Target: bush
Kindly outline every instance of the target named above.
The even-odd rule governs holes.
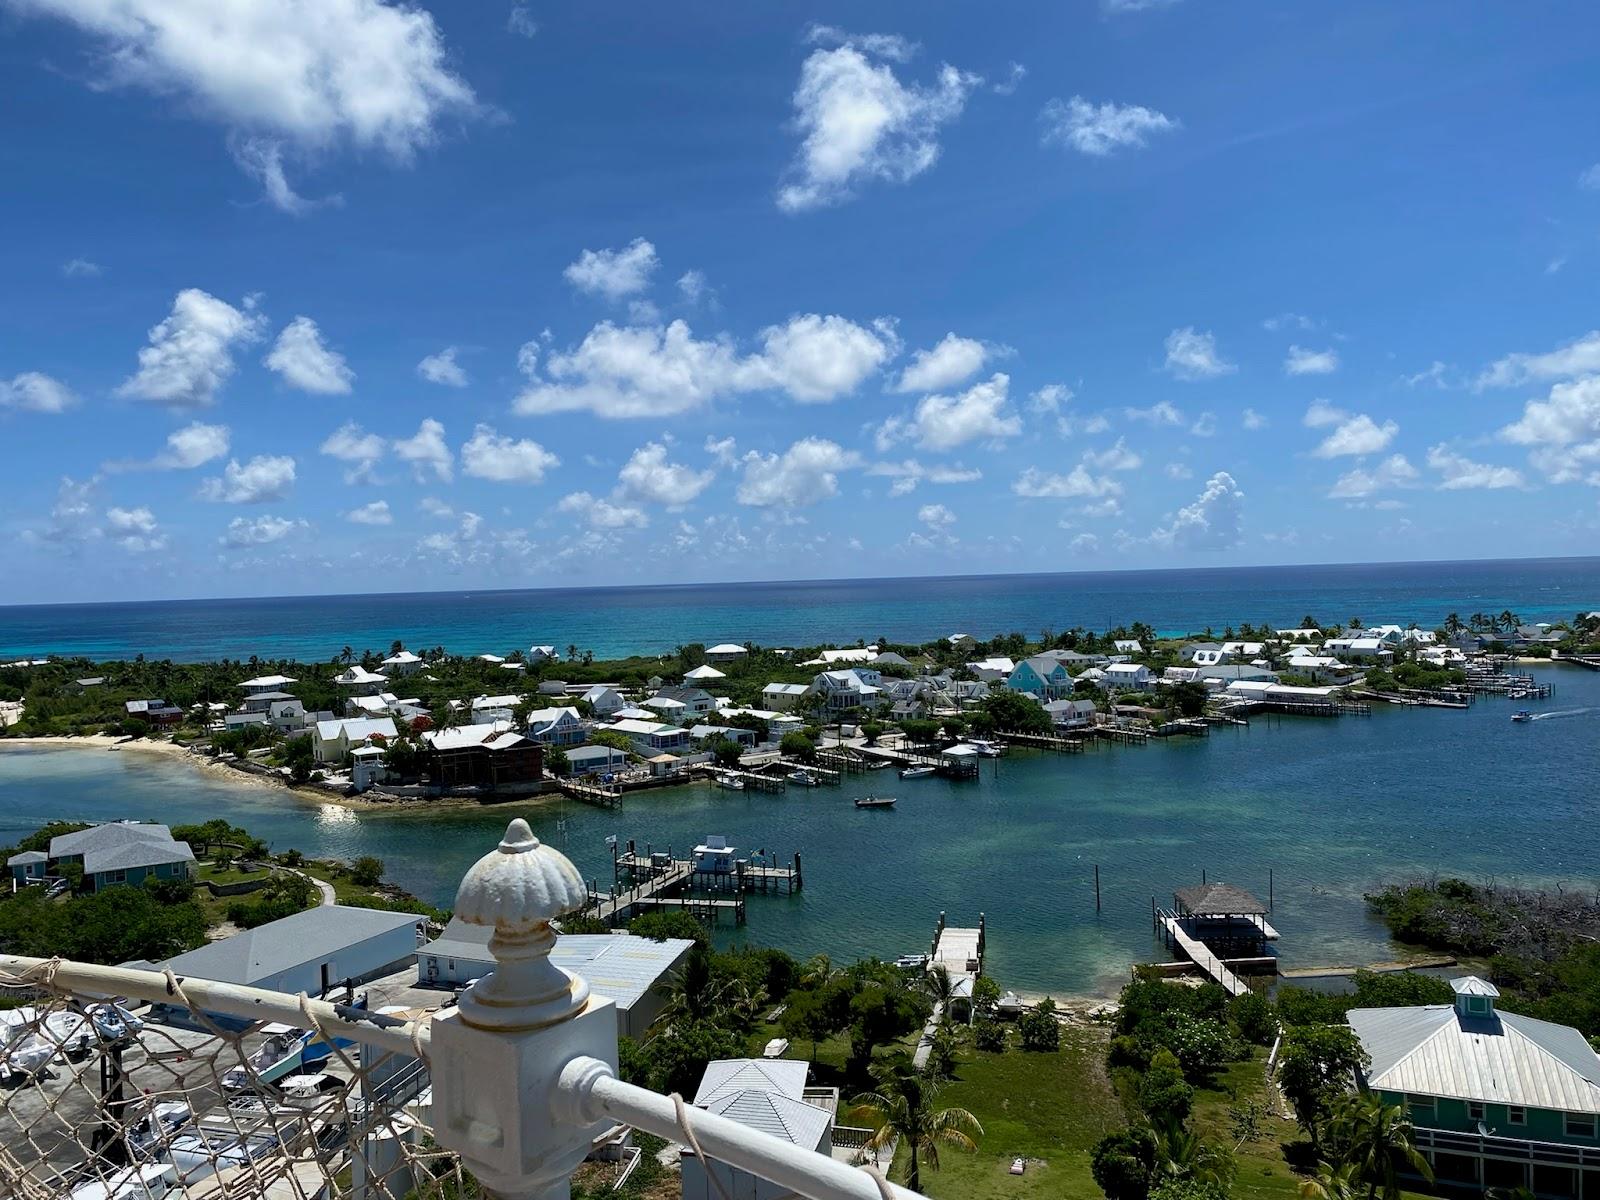
[[[644,914],[629,921],[628,933],[658,941],[674,938],[685,938],[693,940],[703,947],[710,947],[710,938],[703,924],[691,914],[680,909],[676,911],[666,910]]]
[[[815,762],[817,754],[815,745],[811,739],[801,732],[792,731],[783,735],[779,745],[782,756],[808,763]]]
[[[384,866],[382,860],[372,856],[363,856],[356,859],[352,865],[350,874],[353,882],[360,886],[371,887],[378,885],[383,878]]]
[[[1193,1089],[1185,1080],[1183,1071],[1178,1059],[1171,1051],[1163,1048],[1154,1055],[1139,1084],[1137,1095],[1139,1106],[1156,1125],[1169,1128],[1181,1128],[1187,1120],[1193,1102]]]
[[[1276,1035],[1277,1023],[1270,1003],[1258,993],[1252,991],[1240,994],[1229,1005],[1228,1014],[1240,1037],[1254,1045],[1269,1045]]]
[[[1055,1016],[1056,1009],[1052,1000],[1047,997],[1022,1015],[1018,1023],[1022,1046],[1026,1051],[1053,1052],[1060,1048],[1060,1025]]]
[[[972,1024],[974,1045],[977,1050],[987,1052],[1003,1052],[1007,1047],[1007,1035],[1005,1027],[998,1021],[993,1019],[981,1019]]]
[[[1147,1128],[1132,1127],[1107,1135],[1096,1144],[1091,1155],[1091,1171],[1096,1183],[1109,1200],[1147,1200],[1155,1173],[1157,1146],[1155,1135]]]

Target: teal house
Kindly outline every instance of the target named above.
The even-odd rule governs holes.
[[[1055,658],[1041,655],[1028,658],[1017,664],[1007,680],[1007,687],[1011,690],[1034,696],[1042,702],[1070,697],[1075,684],[1064,663]]]
[[[42,882],[46,878],[48,857],[45,853],[38,851],[27,851],[11,856],[7,861],[7,866],[12,878],[14,887],[32,883]]]
[[[47,873],[59,876],[61,866],[71,863],[81,864],[85,891],[98,891],[109,886],[142,884],[146,878],[165,879],[192,878],[195,867],[195,856],[187,843],[173,840],[166,825],[126,822],[112,822],[52,838]]]
[[[1372,1060],[1359,1084],[1389,1103],[1403,1105],[1415,1129],[1417,1147],[1432,1165],[1440,1192],[1479,1195],[1486,1189],[1528,1188],[1541,1197],[1600,1200],[1600,1058],[1577,1029],[1497,1010],[1498,990],[1484,979],[1469,977],[1453,980],[1454,1004],[1349,1011],[1348,1022]]]

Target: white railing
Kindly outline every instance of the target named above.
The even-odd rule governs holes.
[[[572,1172],[587,1158],[596,1136],[618,1122],[694,1148],[702,1157],[721,1161],[812,1200],[914,1200],[915,1194],[877,1175],[616,1078],[616,1017],[612,1000],[590,994],[588,983],[555,967],[547,958],[554,941],[551,920],[582,905],[587,888],[568,859],[535,840],[524,822],[517,820],[498,849],[469,870],[456,899],[458,918],[495,927],[489,946],[498,968],[466,992],[457,1008],[414,1022],[305,997],[152,971],[91,965],[55,959],[0,956],[0,982],[38,987],[81,1004],[112,996],[188,1009],[206,1024],[205,1014],[312,1028],[328,1038],[350,1039],[382,1052],[423,1060],[433,1086],[425,1116],[434,1142],[452,1152],[491,1194],[510,1200],[567,1200]],[[0,1178],[4,1177],[6,1147],[0,1143]]]

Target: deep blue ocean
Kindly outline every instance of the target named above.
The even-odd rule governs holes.
[[[1600,557],[1532,560],[1329,565],[751,583],[675,584],[641,587],[471,591],[0,607],[0,660],[57,654],[108,660],[135,656],[190,661],[256,657],[326,661],[344,648],[386,650],[393,641],[463,654],[501,653],[535,644],[574,646],[603,658],[666,652],[683,643],[751,642],[772,646],[888,640],[917,642],[961,631],[979,637],[1081,626],[1095,631],[1140,620],[1169,635],[1245,622],[1295,626],[1308,614],[1325,623],[1350,621],[1440,624],[1448,613],[1513,611],[1526,621],[1570,618],[1576,611],[1600,609]]]

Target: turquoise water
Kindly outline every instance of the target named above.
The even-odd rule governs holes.
[[[533,644],[575,645],[603,658],[666,652],[681,643],[752,642],[773,646],[889,640],[917,642],[960,631],[978,636],[1082,627],[1093,631],[1142,620],[1163,633],[1178,634],[1247,621],[1284,627],[1309,614],[1326,623],[1362,619],[1437,627],[1449,613],[1514,611],[1526,621],[1570,619],[1576,611],[1600,609],[1600,557],[1540,560],[1260,567],[911,579],[888,579],[243,599],[0,607],[0,661],[49,654],[210,661],[226,657],[326,661],[345,647],[386,650],[396,638],[415,648],[442,645],[454,653],[506,652]]]
[[[941,908],[959,925],[988,914],[992,967],[1008,987],[1096,994],[1117,987],[1132,962],[1153,956],[1149,902],[1208,873],[1266,895],[1271,869],[1281,956],[1289,964],[1361,963],[1390,957],[1384,931],[1365,914],[1361,893],[1386,880],[1438,873],[1594,888],[1600,873],[1592,838],[1600,808],[1600,673],[1552,666],[1535,670],[1557,688],[1528,725],[1508,721],[1516,702],[1482,699],[1467,711],[1378,709],[1370,719],[1257,718],[1252,727],[1140,748],[1110,747],[1075,756],[1022,752],[986,764],[978,782],[900,781],[882,771],[844,786],[769,796],[693,787],[630,796],[617,814],[570,803],[428,813],[349,810],[299,801],[288,794],[231,786],[185,764],[127,752],[0,749],[0,844],[50,818],[140,817],[175,822],[225,816],[284,848],[346,857],[372,852],[385,860],[392,878],[421,895],[447,905],[466,866],[494,845],[511,815],[527,815],[539,836],[563,849],[589,877],[609,879],[607,833],[680,850],[716,832],[742,847],[804,853],[806,889],[795,898],[753,897],[746,928],[723,934],[807,953],[890,956],[923,948]],[[894,811],[856,811],[849,799],[874,790],[900,796]],[[1102,912],[1094,909],[1093,865],[1102,866]]]

